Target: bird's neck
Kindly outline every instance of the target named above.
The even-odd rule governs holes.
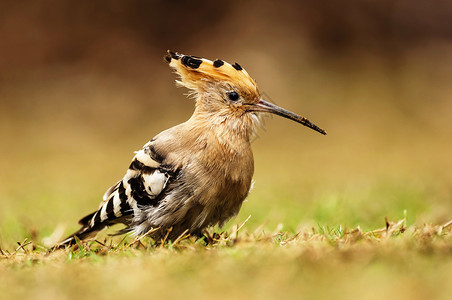
[[[240,123],[236,120],[226,118],[222,120],[216,116],[198,111],[196,111],[193,115],[185,124],[186,128],[195,140],[194,144],[201,150],[197,159],[203,163],[200,164],[219,176],[223,176],[229,178],[233,181],[245,180],[248,191],[254,168],[253,156],[250,141],[251,133],[251,129]]]
[[[187,123],[192,130],[198,132],[216,136],[220,143],[225,144],[225,145],[239,143],[237,144],[249,143],[251,138],[255,135],[257,125],[253,123],[255,122],[252,117],[245,115],[239,117],[231,114],[212,113],[199,108],[197,108]]]

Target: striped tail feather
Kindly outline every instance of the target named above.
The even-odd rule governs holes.
[[[128,203],[128,198],[125,193],[125,189],[122,181],[119,181],[113,188],[113,190],[107,191],[108,195],[98,210],[86,216],[79,220],[79,224],[83,226],[77,231],[69,236],[57,245],[54,248],[61,248],[76,244],[76,238],[80,240],[85,240],[95,236],[98,232],[108,226],[118,223],[127,223],[126,221],[131,217],[133,210]]]
[[[98,231],[102,230],[105,226],[92,227],[88,226],[84,226],[76,232],[72,234],[62,241],[55,246],[54,245],[54,249],[65,248],[63,247],[75,245],[78,241],[75,239],[81,240],[85,240],[90,238],[96,235]],[[88,215],[89,216],[94,214],[95,213]]]
[[[162,167],[160,161],[163,159],[154,152],[152,145],[148,142],[143,149],[137,152],[124,177],[109,189],[105,194],[98,210],[86,216],[78,222],[83,227],[68,237],[56,246],[58,249],[67,245],[72,245],[76,243],[76,238],[83,240],[95,236],[97,232],[111,225],[118,223],[122,223],[129,227],[117,232],[121,234],[131,230],[133,216],[144,207],[156,207],[159,203],[161,197],[165,195],[164,191],[169,181],[177,175],[174,170],[167,170],[168,166]]]

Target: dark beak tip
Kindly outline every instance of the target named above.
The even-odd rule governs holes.
[[[317,130],[318,129],[313,129],[323,135],[327,135],[327,132],[325,130],[321,129]]]
[[[258,108],[257,111],[265,112],[270,113],[281,116],[299,123],[320,133],[323,135],[327,135],[327,132],[316,125],[312,123],[306,118],[300,116],[282,108],[278,106],[263,100],[264,99],[260,99],[260,100],[257,104]]]

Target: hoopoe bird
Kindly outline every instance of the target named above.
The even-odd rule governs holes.
[[[238,213],[250,190],[254,168],[254,160],[250,142],[259,126],[262,114],[275,114],[302,124],[324,135],[327,133],[307,119],[263,100],[256,83],[238,63],[231,64],[219,59],[213,61],[199,57],[180,54],[168,50],[165,59],[179,76],[178,85],[188,88],[195,101],[195,111],[188,121],[161,132],[147,143],[137,152],[123,178],[106,191],[98,210],[79,220],[82,228],[63,241],[58,246],[74,244],[77,238],[83,240],[94,237],[100,230],[120,222],[127,226],[117,234],[132,232],[136,237],[148,234],[156,241],[163,239],[173,240],[185,233],[201,237],[203,229],[209,226],[222,225]]]

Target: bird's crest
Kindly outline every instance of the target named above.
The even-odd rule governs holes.
[[[179,84],[195,91],[205,88],[205,84],[218,81],[228,82],[238,87],[244,92],[251,94],[259,94],[256,83],[242,67],[237,63],[231,64],[225,61],[218,59],[212,61],[207,59],[194,56],[180,54],[169,50],[165,58],[165,59],[169,64],[180,76]]]

